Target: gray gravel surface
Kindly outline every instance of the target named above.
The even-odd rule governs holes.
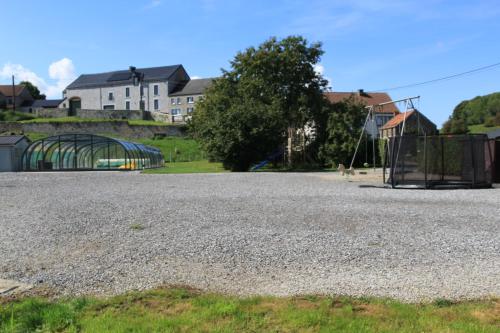
[[[283,295],[317,293],[392,297],[407,301],[419,301],[440,298],[476,298],[500,295],[500,189],[423,191],[360,187],[360,183],[331,179],[323,174],[308,173],[153,175],[134,173],[101,172],[95,173],[0,173],[0,277],[53,288],[63,294],[94,294],[105,295],[166,284],[183,284],[208,290],[240,294],[264,294]]]

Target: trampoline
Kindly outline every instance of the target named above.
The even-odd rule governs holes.
[[[49,137],[35,141],[28,146],[22,155],[22,171],[81,171],[104,170],[138,170],[162,167],[164,162],[163,155],[159,149],[141,144],[96,135],[84,134],[65,134]]]
[[[385,142],[384,174],[384,181],[394,188],[403,187],[436,188],[456,187],[463,188],[483,188],[492,186],[492,179],[493,159],[487,135],[482,134],[472,135],[448,135],[426,136],[408,135],[392,137]]]

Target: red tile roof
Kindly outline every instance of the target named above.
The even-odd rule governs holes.
[[[367,106],[379,104],[389,102],[393,99],[386,93],[362,92],[364,93],[346,92],[328,92],[324,94],[330,102],[335,103],[340,102],[349,98],[352,96],[355,100]],[[396,113],[396,114],[400,112],[395,103],[384,105],[384,106],[375,110],[378,113]]]
[[[410,116],[415,112],[415,110],[411,110],[403,113],[398,114],[395,116],[385,124],[382,128],[383,129],[390,129],[395,127],[402,123],[402,122]]]
[[[0,94],[1,94],[7,97],[11,97],[12,95],[13,90],[12,85],[0,85]],[[15,96],[19,96],[21,93],[25,88],[25,86],[23,85],[16,85],[14,86]]]

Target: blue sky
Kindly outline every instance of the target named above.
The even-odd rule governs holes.
[[[0,28],[5,32],[0,53],[0,82],[7,83],[12,72],[20,79],[29,79],[37,84],[51,97],[58,97],[66,84],[79,74],[124,69],[131,65],[140,67],[183,64],[192,77],[212,77],[220,74],[220,68],[229,68],[229,62],[238,50],[258,44],[271,36],[304,35],[309,41],[322,41],[325,54],[320,64],[335,91],[376,90],[437,78],[500,62],[500,0],[461,1],[429,0],[414,1],[398,0],[311,0],[237,1],[221,0],[49,1],[14,1],[0,0],[1,15]],[[388,92],[394,99],[421,94],[420,110],[440,126],[460,101],[500,90],[500,66],[490,70],[436,84]]]

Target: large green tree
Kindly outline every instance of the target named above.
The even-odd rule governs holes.
[[[303,128],[306,123],[315,121],[317,117],[321,116],[324,103],[323,90],[328,82],[314,69],[323,53],[320,43],[309,44],[304,38],[292,36],[281,40],[273,37],[257,47],[251,47],[237,54],[231,63],[231,70],[223,70],[223,75],[215,81],[211,88],[206,91],[204,99],[198,104],[191,123],[192,132],[199,140],[212,159],[222,161],[226,168],[239,171],[247,170],[254,163],[264,158],[284,144],[289,128]]]
[[[357,101],[351,96],[350,98],[340,102],[334,103],[328,103],[325,105],[326,123],[324,127],[324,132],[318,129],[318,132],[323,133],[319,145],[319,158],[326,163],[332,163],[349,165],[353,157],[357,143],[361,134],[367,114],[365,106]]]
[[[20,85],[24,85],[28,90],[33,98],[36,100],[44,100],[46,99],[46,95],[42,94],[41,93],[37,86],[28,81],[22,81],[21,80]]]

